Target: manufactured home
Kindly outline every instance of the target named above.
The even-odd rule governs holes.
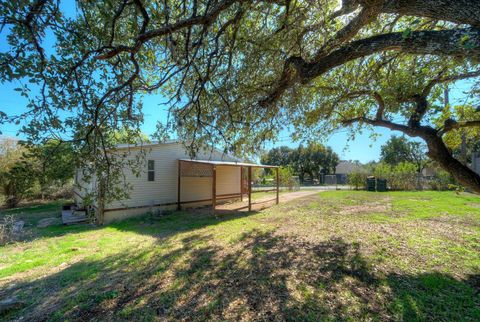
[[[128,199],[118,200],[108,203],[104,207],[104,219],[106,223],[142,214],[159,209],[176,209],[208,205],[212,205],[213,212],[217,203],[239,199],[243,199],[244,194],[251,194],[251,172],[254,167],[277,167],[247,163],[214,149],[199,150],[195,159],[189,158],[188,153],[181,142],[173,141],[172,142],[143,144],[142,146],[128,145],[121,145],[117,146],[115,153],[120,153],[133,160],[141,153],[145,154],[143,168],[138,176],[126,164],[124,171],[125,180],[130,186]],[[82,172],[79,168],[76,173],[75,198],[76,209],[85,209],[85,197],[91,189],[96,189],[96,183],[94,179],[89,182],[82,180]],[[251,198],[248,198],[248,209],[251,209]],[[94,201],[89,207],[96,209],[96,205]],[[277,188],[277,204],[278,202],[278,186]]]

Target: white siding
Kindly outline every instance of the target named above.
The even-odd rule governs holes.
[[[81,207],[83,207],[83,199],[85,195],[93,191],[95,188],[96,183],[95,178],[91,178],[90,182],[86,182],[84,179],[83,173],[81,169],[77,169],[75,173],[75,182],[73,190],[74,192],[74,200],[77,205]]]
[[[127,180],[133,187],[129,194],[130,199],[116,201],[107,205],[105,209],[146,206],[151,206],[157,204],[171,203],[177,201],[178,159],[188,158],[188,154],[180,143],[170,143],[151,146],[147,149],[146,160],[155,160],[155,181],[148,181],[146,163],[140,176],[135,176],[130,169],[126,168],[124,174]],[[182,201],[199,200],[211,198],[211,178],[182,178],[181,189]],[[209,151],[200,151],[197,156],[197,159],[224,161],[235,161],[235,159],[216,151],[212,153]],[[134,158],[136,153],[140,152],[140,148],[131,148],[129,158]]]
[[[211,199],[212,195],[212,177],[183,177],[181,180],[181,201],[190,201]]]
[[[240,193],[240,167],[226,166],[217,166],[216,191],[217,195],[228,194]]]

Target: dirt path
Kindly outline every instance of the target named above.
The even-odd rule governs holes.
[[[296,199],[315,194],[316,194],[322,191],[320,190],[303,190],[301,191],[291,192],[280,194],[280,202],[287,202]]]

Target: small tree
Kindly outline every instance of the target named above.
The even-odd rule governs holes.
[[[26,148],[13,139],[4,139],[0,145],[0,191],[5,197],[6,206],[10,208],[15,207],[25,195],[32,186],[35,176],[31,173],[32,165],[27,163],[23,156],[26,150]]]
[[[13,208],[17,206],[20,202],[31,190],[33,186],[35,181],[35,177],[34,172],[31,165],[26,160],[22,160],[22,161],[16,164],[6,173],[4,175],[2,179],[2,189],[5,196],[5,203],[8,208]]]
[[[280,186],[287,187],[288,191],[293,191],[298,184],[294,177],[294,172],[292,167],[290,166],[286,166],[288,167],[281,167],[278,169],[279,173],[279,182]]]
[[[72,145],[70,143],[57,140],[49,140],[42,144],[29,146],[28,152],[24,154],[34,166],[34,168],[40,189],[41,198],[44,199],[45,195],[51,195],[55,193],[54,189],[58,189],[66,184],[68,181],[73,179],[75,166],[74,159],[74,153]]]

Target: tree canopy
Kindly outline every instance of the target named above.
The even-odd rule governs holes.
[[[300,145],[298,148],[290,148],[286,146],[271,149],[261,157],[261,163],[280,166],[289,167],[293,169],[294,174],[298,175],[302,183],[305,179],[306,174],[312,179],[316,178],[316,179],[320,180],[322,174],[331,174],[335,172],[335,168],[339,161],[338,155],[330,148],[317,143],[310,142],[307,146]]]
[[[21,80],[20,92],[31,99],[26,113],[14,116],[0,113],[0,122],[12,122],[27,119],[29,124],[23,130],[33,142],[53,135],[73,142],[83,161],[96,165],[97,172],[109,174],[115,162],[107,153],[112,144],[106,140],[111,132],[127,126],[137,132],[143,119],[141,99],[144,94],[161,93],[171,115],[158,125],[158,137],[162,138],[175,131],[193,152],[204,144],[220,145],[234,153],[254,153],[266,141],[275,139],[279,131],[292,124],[296,129],[295,138],[325,136],[342,126],[351,126],[353,136],[363,127],[382,126],[426,141],[429,156],[454,175],[459,182],[480,193],[480,177],[455,158],[444,141],[445,136],[465,128],[479,128],[480,118],[477,111],[466,120],[452,116],[435,123],[442,111],[438,104],[443,86],[458,80],[474,79],[470,94],[478,90],[480,47],[480,2],[476,0],[443,1],[427,0],[343,0],[341,4],[332,0],[307,1],[273,0],[240,1],[236,0],[96,1],[77,1],[77,15],[68,16],[63,13],[60,0],[3,0],[0,7],[1,29],[8,42],[7,50],[0,54],[0,80],[5,81]],[[53,38],[53,46],[45,47],[47,37]]]
[[[403,162],[408,162],[414,164],[416,167],[417,172],[420,172],[424,169],[428,162],[425,152],[425,146],[419,142],[409,141],[406,137],[402,136],[400,137],[393,135],[385,144],[381,146],[381,161],[382,161],[390,165],[397,165]]]

